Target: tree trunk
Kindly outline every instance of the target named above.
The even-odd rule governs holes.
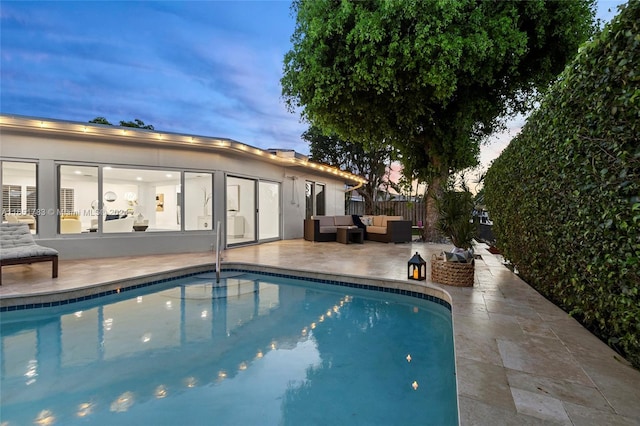
[[[364,190],[362,193],[362,195],[364,202],[364,214],[366,215],[370,215],[374,214],[374,196],[371,195],[372,189],[370,185],[365,185]]]
[[[441,183],[439,182],[439,178],[432,181],[429,185],[426,194],[425,207],[426,211],[425,216],[425,221],[423,231],[423,240],[429,242],[439,242],[441,239],[440,235],[436,228],[436,223],[438,219],[438,214],[435,205],[435,198],[441,187]]]
[[[442,192],[442,188],[448,179],[448,175],[446,171],[440,171],[440,173],[436,174],[430,179],[425,196],[425,206],[426,210],[425,217],[425,222],[423,230],[423,241],[430,242],[441,243],[445,241],[445,237],[438,231],[436,226],[439,216],[436,207],[436,198],[439,197]],[[438,161],[433,158],[433,166],[437,165]]]

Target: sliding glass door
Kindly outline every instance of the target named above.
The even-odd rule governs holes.
[[[227,244],[249,243],[256,241],[257,230],[256,227],[256,181],[251,179],[227,176],[226,189],[226,225]]]
[[[261,181],[259,183],[259,209],[258,213],[259,231],[259,241],[280,239],[280,183]]]
[[[227,176],[226,183],[226,235],[227,245],[242,244],[279,239],[281,235],[280,218],[281,214],[280,201],[280,183],[261,181],[255,179]]]

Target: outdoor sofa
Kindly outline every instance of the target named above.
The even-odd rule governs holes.
[[[48,261],[52,261],[52,278],[58,277],[58,251],[52,248],[41,246],[36,243],[29,229],[29,225],[25,223],[0,223],[0,267],[9,265],[26,264]],[[2,281],[0,272],[0,285]]]
[[[412,239],[412,223],[408,220],[404,220],[402,216],[393,216],[383,215],[369,216],[347,215],[340,215],[338,216],[313,216],[309,219],[304,219],[304,239],[308,241],[326,242],[327,241],[336,241],[337,237],[337,229],[341,227],[351,227],[356,226],[363,229],[365,240],[397,243],[410,242]]]

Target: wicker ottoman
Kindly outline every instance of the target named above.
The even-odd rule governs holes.
[[[469,263],[459,262],[448,262],[443,259],[445,258],[433,255],[431,261],[431,281],[437,283],[453,286],[466,287],[471,287],[474,283],[474,262]]]

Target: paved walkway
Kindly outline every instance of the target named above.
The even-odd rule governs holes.
[[[483,257],[476,264],[474,288],[458,288],[426,283],[448,293],[452,304],[460,417],[460,425],[640,425],[640,372],[629,366],[627,362],[560,309],[549,302],[503,265],[481,245],[476,252]],[[390,244],[367,242],[363,244],[313,243],[302,240],[290,240],[226,250],[223,262],[256,264],[302,271],[381,279],[406,285],[407,262],[417,250],[428,263],[430,256],[450,247],[426,243]],[[20,302],[25,297],[36,299],[67,292],[87,294],[96,286],[116,286],[123,280],[143,280],[158,274],[179,274],[181,270],[197,267],[210,268],[215,260],[212,253],[60,261],[59,279],[50,279],[51,267],[48,263],[3,267],[3,284],[0,288],[0,306]]]

